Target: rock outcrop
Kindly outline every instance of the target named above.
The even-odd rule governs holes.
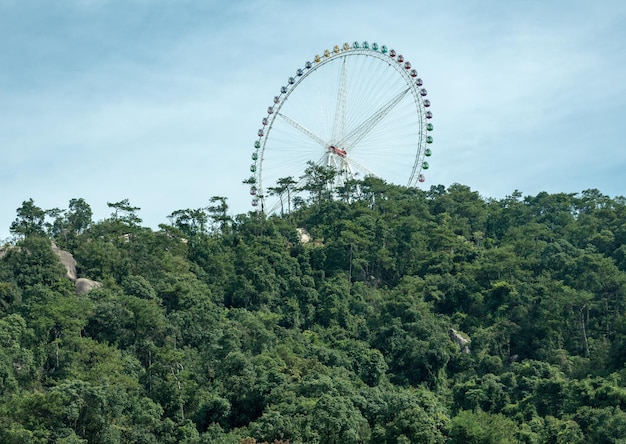
[[[450,329],[450,336],[453,341],[458,345],[460,351],[464,353],[470,353],[469,345],[472,341],[454,329]]]
[[[77,278],[75,282],[77,296],[81,296],[93,290],[102,286],[102,283],[100,282],[85,278]]]
[[[66,277],[72,281],[76,281],[77,277],[76,264],[77,266],[76,260],[74,259],[72,254],[64,250],[62,250],[53,242],[51,245],[54,253],[55,253],[66,270]]]
[[[61,249],[54,243],[52,243],[52,251],[55,253],[66,270],[66,277],[75,282],[76,295],[81,296],[96,288],[103,286],[101,282],[96,281],[86,278],[78,278],[76,266],[77,264],[71,253]]]
[[[311,240],[311,236],[306,229],[302,228],[297,228],[297,231],[300,243],[305,244],[309,243]]]

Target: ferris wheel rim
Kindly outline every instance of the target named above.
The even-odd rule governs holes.
[[[265,211],[265,193],[270,189],[263,184],[263,165],[267,144],[277,118],[282,115],[280,111],[290,96],[305,79],[322,67],[338,59],[343,59],[345,63],[348,57],[368,56],[376,58],[394,68],[404,80],[407,86],[405,94],[410,92],[418,119],[419,129],[412,169],[406,186],[413,186],[425,180],[422,171],[428,168],[428,163],[424,160],[424,156],[430,156],[430,149],[425,147],[432,142],[432,138],[427,131],[432,131],[432,125],[428,122],[432,117],[432,113],[427,109],[430,105],[430,101],[425,98],[427,92],[422,86],[424,82],[417,76],[417,72],[411,65],[409,61],[392,49],[388,50],[386,45],[370,44],[366,41],[361,44],[355,41],[352,46],[345,42],[342,46],[335,46],[332,51],[326,49],[322,56],[316,55],[313,62],[307,61],[303,68],[297,69],[295,77],[288,77],[287,85],[281,87],[280,94],[274,97],[273,104],[268,107],[267,116],[262,119],[263,127],[258,130],[258,138],[255,142],[254,162],[251,166],[251,171],[253,175],[250,180],[254,206],[260,199],[261,211]],[[343,152],[343,160],[348,167],[352,164],[345,150],[339,150]],[[326,145],[329,150],[336,149],[331,145]],[[368,171],[366,167],[360,165],[359,169]],[[315,164],[319,165],[323,160],[319,159]],[[276,211],[274,207],[270,212]]]

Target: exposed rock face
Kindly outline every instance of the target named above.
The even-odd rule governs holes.
[[[472,341],[470,339],[465,337],[458,332],[454,329],[450,329],[450,336],[453,341],[458,345],[460,351],[464,353],[470,353],[469,345]]]
[[[76,293],[79,297],[83,295],[94,289],[102,287],[102,283],[100,282],[85,278],[78,278],[75,282],[76,289]]]
[[[76,295],[81,296],[96,288],[101,287],[103,283],[85,278],[78,278],[76,268],[77,264],[72,254],[59,248],[56,244],[52,243],[53,252],[55,253],[66,270],[66,277],[75,282]]]
[[[60,249],[55,243],[52,243],[52,249],[59,259],[62,264],[66,269],[66,277],[72,281],[76,281],[77,277],[76,266],[76,262],[71,253]]]
[[[60,261],[66,269],[66,277],[75,282],[76,295],[81,296],[96,288],[101,287],[103,283],[85,278],[78,278],[76,268],[77,264],[72,254],[59,248],[56,244],[52,243],[53,252],[57,255]]]
[[[300,243],[305,244],[311,241],[311,237],[307,230],[303,228],[297,228],[297,230],[299,238]]]

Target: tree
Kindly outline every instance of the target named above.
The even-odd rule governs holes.
[[[69,201],[68,211],[65,216],[68,226],[68,227],[74,234],[79,235],[83,233],[88,228],[92,222],[92,217],[93,213],[88,203],[82,198],[74,198]]]
[[[368,423],[350,399],[344,396],[333,396],[324,394],[316,403],[313,413],[312,421],[322,443],[335,444],[354,444],[367,442],[371,433]]]
[[[31,197],[29,200],[23,202],[21,207],[17,209],[17,217],[9,228],[10,232],[23,238],[33,235],[45,236],[45,223],[46,211],[35,205],[34,201]]]
[[[173,226],[179,229],[187,236],[192,237],[196,235],[205,233],[208,221],[208,216],[203,208],[194,210],[189,209],[173,211],[168,217]]]
[[[63,216],[65,211],[58,208],[53,208],[45,211],[46,216],[52,219],[52,222],[45,222],[46,231],[49,237],[53,239],[57,238],[64,230],[64,220]]]
[[[221,196],[212,196],[210,199],[211,206],[210,204],[207,208],[209,213],[209,217],[213,220],[215,226],[223,233],[228,232],[229,223],[232,222],[232,218],[227,214],[228,210],[227,197]]]
[[[29,387],[35,384],[37,374],[37,363],[33,352],[28,346],[32,339],[32,332],[27,326],[26,320],[20,314],[10,314],[0,320],[0,394],[4,397],[15,391],[20,387]]]
[[[449,430],[448,434],[450,438],[448,442],[452,444],[516,444],[522,442],[515,436],[518,429],[517,424],[512,420],[500,414],[490,414],[480,410],[472,411],[463,410],[450,421]]]
[[[89,227],[92,222],[92,211],[89,205],[81,198],[78,199],[74,198],[69,201],[68,210],[61,210],[57,208],[51,209],[46,211],[46,215],[54,220],[52,223],[47,223],[48,229],[48,234],[58,243],[66,248],[74,249],[76,246],[76,237],[83,233]]]
[[[314,162],[310,161],[306,164],[308,165],[303,176],[304,184],[301,189],[309,192],[313,202],[319,205],[324,201],[330,200],[332,196],[334,183],[338,173],[336,169],[330,166],[326,166],[316,165]]]
[[[23,291],[35,285],[54,286],[63,279],[64,270],[58,258],[54,253],[49,239],[45,237],[40,237],[35,235],[31,235],[16,243],[16,247],[8,250],[6,254],[2,259],[2,267],[0,267],[1,272],[3,267],[6,275],[3,280],[15,283],[19,290]]]
[[[291,195],[294,190],[294,187],[297,183],[292,176],[290,176],[283,178],[279,178],[277,181],[277,186],[268,188],[268,190],[271,195],[275,195],[279,197],[281,208],[281,216],[285,215],[284,214],[284,194],[286,194],[287,210],[287,214],[291,214],[291,206],[292,202]]]
[[[113,213],[111,215],[111,219],[115,222],[120,222],[131,227],[134,227],[141,223],[142,219],[136,214],[141,208],[137,207],[131,205],[129,199],[127,198],[121,201],[113,203],[107,201],[107,206],[113,209]]]

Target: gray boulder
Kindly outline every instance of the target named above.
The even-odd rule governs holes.
[[[464,353],[470,353],[469,345],[472,341],[467,337],[466,337],[454,329],[450,329],[449,333],[451,339],[458,345],[460,351]]]
[[[85,278],[79,278],[75,280],[76,293],[79,297],[93,290],[94,289],[102,287],[102,283],[100,282]]]
[[[77,277],[76,265],[77,264],[71,253],[61,249],[53,242],[51,246],[54,253],[55,253],[66,270],[66,277],[72,281],[76,281]]]

